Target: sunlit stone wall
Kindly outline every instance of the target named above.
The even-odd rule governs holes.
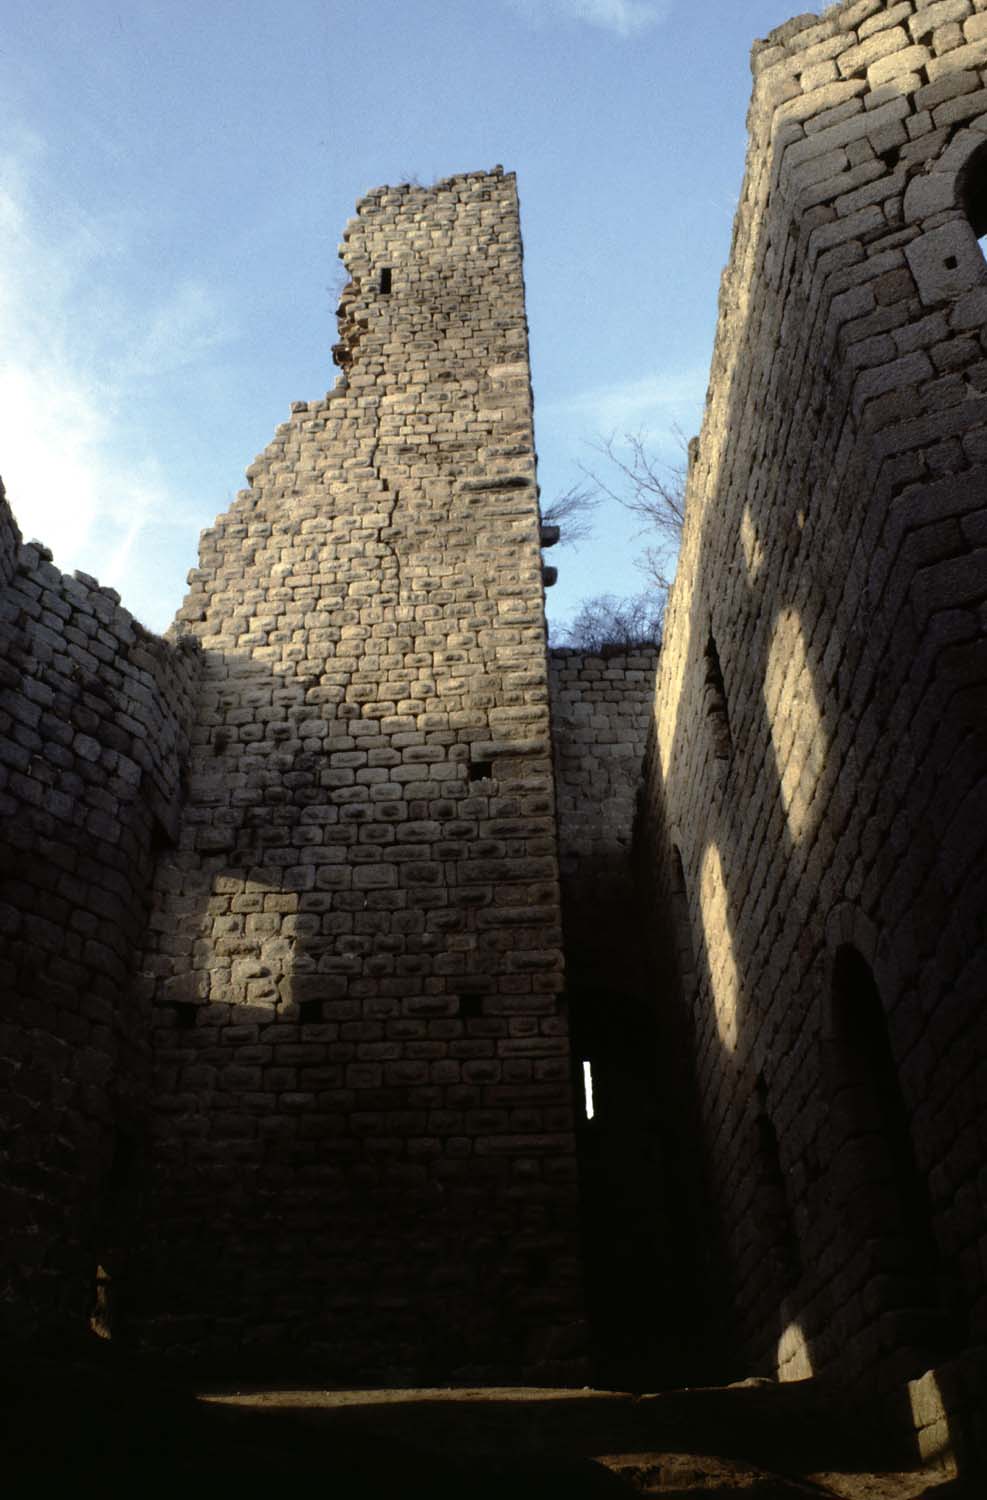
[[[344,375],[325,399],[299,403],[248,472],[249,486],[207,534],[179,622],[202,641],[204,666],[188,803],[177,849],[162,862],[146,971],[155,1009],[158,1122],[153,1217],[140,1322],[146,1338],[177,1350],[317,1356],[323,1368],[432,1372],[569,1370],[580,1350],[573,1141],[566,1022],[560,1010],[562,959],[540,541],[518,206],[514,178],[496,169],[422,187],[380,188],[361,199],[340,251],[351,280],[342,294],[336,359]]]
[[[737,1366],[795,1378],[829,1370],[887,1385],[987,1336],[984,1036],[985,653],[983,608],[987,592],[987,266],[980,251],[987,133],[987,0],[861,1],[795,19],[755,46],[751,140],[730,262],[724,275],[707,411],[691,469],[684,543],[659,668],[649,836],[667,868],[667,896],[693,1029],[706,1158],[719,1238],[717,1304],[732,1321]],[[854,994],[841,1009],[836,952],[857,954],[879,997],[898,1097],[868,1101],[852,1039]],[[677,889],[674,847],[681,855],[685,890]],[[904,1188],[911,1151],[918,1190]]]

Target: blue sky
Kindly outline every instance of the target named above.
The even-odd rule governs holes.
[[[673,429],[698,430],[715,323],[717,292],[742,173],[751,43],[798,9],[785,0],[457,0],[211,0],[21,0],[8,15],[0,51],[0,469],[24,534],[47,542],[59,567],[95,573],[149,626],[164,629],[180,602],[200,532],[243,486],[243,471],[296,400],[319,396],[332,386],[339,236],[358,196],[372,186],[502,165],[518,172],[543,502],[577,483],[599,437],[647,429],[658,452],[675,461]],[[577,551],[559,550],[560,583],[549,595],[550,617],[564,622],[585,595],[639,590],[634,525],[616,508],[600,515],[596,538]]]

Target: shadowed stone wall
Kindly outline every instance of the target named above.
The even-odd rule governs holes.
[[[514,178],[496,171],[368,194],[340,249],[350,278],[340,305],[339,383],[324,400],[294,404],[291,417],[248,471],[250,486],[204,538],[180,623],[202,641],[204,666],[188,800],[177,850],[161,863],[146,969],[156,1024],[154,1207],[142,1319],[146,1338],[175,1350],[308,1354],[348,1370],[562,1369],[579,1351],[575,1167],[562,963],[540,542],[518,211]]]
[[[555,647],[549,655],[569,1016],[577,1073],[583,1269],[597,1380],[615,1386],[686,1383],[702,1366],[695,1308],[692,1303],[694,1136],[683,1086],[688,1076],[688,1052],[676,1028],[677,1014],[668,985],[651,965],[642,926],[647,911],[641,900],[636,833],[643,764],[653,729],[656,648],[596,655]],[[588,1066],[592,1092],[592,1117],[582,1071]]]
[[[554,774],[517,192],[500,170],[368,194],[345,234],[337,387],[322,401],[296,403],[231,508],[205,536],[174,646],[147,636],[92,579],[67,578],[0,513],[0,768],[4,1110],[5,1303],[20,1334],[84,1324],[97,1261],[111,1269],[132,1334],[149,1347],[228,1363],[314,1360],[328,1373],[583,1375],[569,1029],[597,1073],[599,1118],[577,1124],[583,1171],[583,1251],[597,1354],[646,1383],[753,1371],[903,1392],[927,1455],[984,1419],[974,1350],[987,1344],[985,975],[987,415],[987,0],[857,0],[793,20],[755,47],[750,155],[726,274],[703,433],[691,450],[685,537],[652,699],[653,660],[554,653]],[[154,1147],[142,1147],[150,1097]]]
[[[986,1339],[984,847],[987,823],[984,603],[987,596],[987,266],[979,249],[987,124],[987,2],[885,3],[863,0],[793,20],[755,48],[748,163],[721,300],[707,411],[689,482],[686,530],[659,669],[648,839],[662,856],[661,920],[669,920],[692,1021],[707,1168],[723,1251],[719,1268],[739,1366],[795,1378],[822,1371],[886,1386]]]
[[[598,656],[571,648],[551,647],[549,662],[562,876],[567,899],[584,903],[579,917],[585,922],[588,904],[600,898],[611,904],[625,903],[632,892],[631,854],[643,762],[652,718],[658,648],[650,647]]]
[[[124,1282],[130,1270],[134,1222],[145,1168],[150,1050],[150,1007],[132,992],[133,969],[148,919],[149,885],[156,850],[174,833],[199,652],[152,637],[120,606],[118,596],[83,574],[63,575],[40,544],[22,545],[0,485],[0,1015],[0,1223],[0,1305],[6,1337],[35,1341],[85,1328],[95,1299],[97,1264]]]

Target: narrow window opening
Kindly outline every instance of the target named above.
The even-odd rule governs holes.
[[[962,190],[962,199],[967,216],[977,238],[982,253],[987,257],[987,146],[977,150],[967,163],[963,173]],[[957,262],[953,256],[946,263],[949,268],[955,268]]]
[[[789,1199],[777,1132],[768,1108],[767,1089],[763,1076],[759,1075],[755,1087],[756,1108],[755,1123],[759,1150],[762,1226],[776,1264],[777,1278],[785,1289],[792,1287],[801,1274],[802,1267],[800,1246]]]
[[[710,632],[704,652],[704,709],[710,728],[714,755],[717,760],[727,762],[732,758],[733,748],[724,680],[715,639]]]
[[[196,1005],[190,1002],[176,1002],[174,1008],[176,1026],[180,1029],[192,1029],[196,1026],[197,1010]]]
[[[175,847],[175,841],[163,822],[159,817],[153,815],[152,820],[150,839],[150,851],[156,856]]]
[[[482,996],[477,993],[460,996],[458,1008],[460,1017],[465,1020],[479,1019],[483,1014],[483,1003]]]
[[[595,1111],[594,1104],[592,1067],[590,1060],[583,1060],[582,1065],[583,1078],[584,1112],[586,1120],[593,1120]]]
[[[387,295],[391,293],[392,285],[392,272],[391,268],[382,268],[380,273],[379,288],[380,294]]]
[[[304,1025],[319,1024],[323,1020],[322,1009],[322,1001],[317,999],[312,999],[299,1002],[299,1022]]]
[[[958,261],[957,257],[953,255],[950,255],[945,257],[944,263],[946,268],[952,270],[956,269],[958,265]]]
[[[470,762],[468,766],[468,780],[475,781],[491,778],[493,774],[493,766],[492,761],[486,760],[476,760]]]
[[[693,1005],[697,990],[696,968],[693,948],[686,882],[681,852],[677,846],[673,845],[671,880],[672,919],[675,953],[683,995],[687,1004]]]

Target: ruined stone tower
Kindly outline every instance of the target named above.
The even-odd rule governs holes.
[[[119,1294],[113,1327],[143,1347],[214,1358],[231,1371],[288,1357],[330,1373],[582,1376],[584,1290],[595,1352],[648,1386],[761,1374],[892,1396],[924,1453],[987,1447],[987,1152],[985,663],[987,412],[987,0],[848,0],[785,25],[755,47],[751,139],[700,438],[692,445],[683,546],[655,680],[655,653],[547,653],[517,195],[501,170],[368,194],[346,234],[336,390],[296,407],[204,544],[172,641],[151,638],[95,579],[62,576],[44,549],[21,542],[0,492],[0,810],[6,815],[0,917],[6,1135],[2,1138],[3,1316],[20,1338],[57,1337],[87,1322],[96,1274]],[[599,1104],[589,1120],[569,1057],[569,1022]]]
[[[247,474],[251,485],[207,534],[179,623],[203,644],[203,670],[181,834],[159,867],[155,916],[144,965],[157,1033],[150,1336],[192,1347],[294,1342],[352,1367],[403,1364],[441,1368],[560,1356],[555,1333],[577,1318],[572,1126],[562,976],[539,523],[518,210],[514,177],[495,170],[419,188],[380,189],[361,200],[340,251],[351,280],[342,295],[336,360],[345,374],[325,400],[300,404]]]

